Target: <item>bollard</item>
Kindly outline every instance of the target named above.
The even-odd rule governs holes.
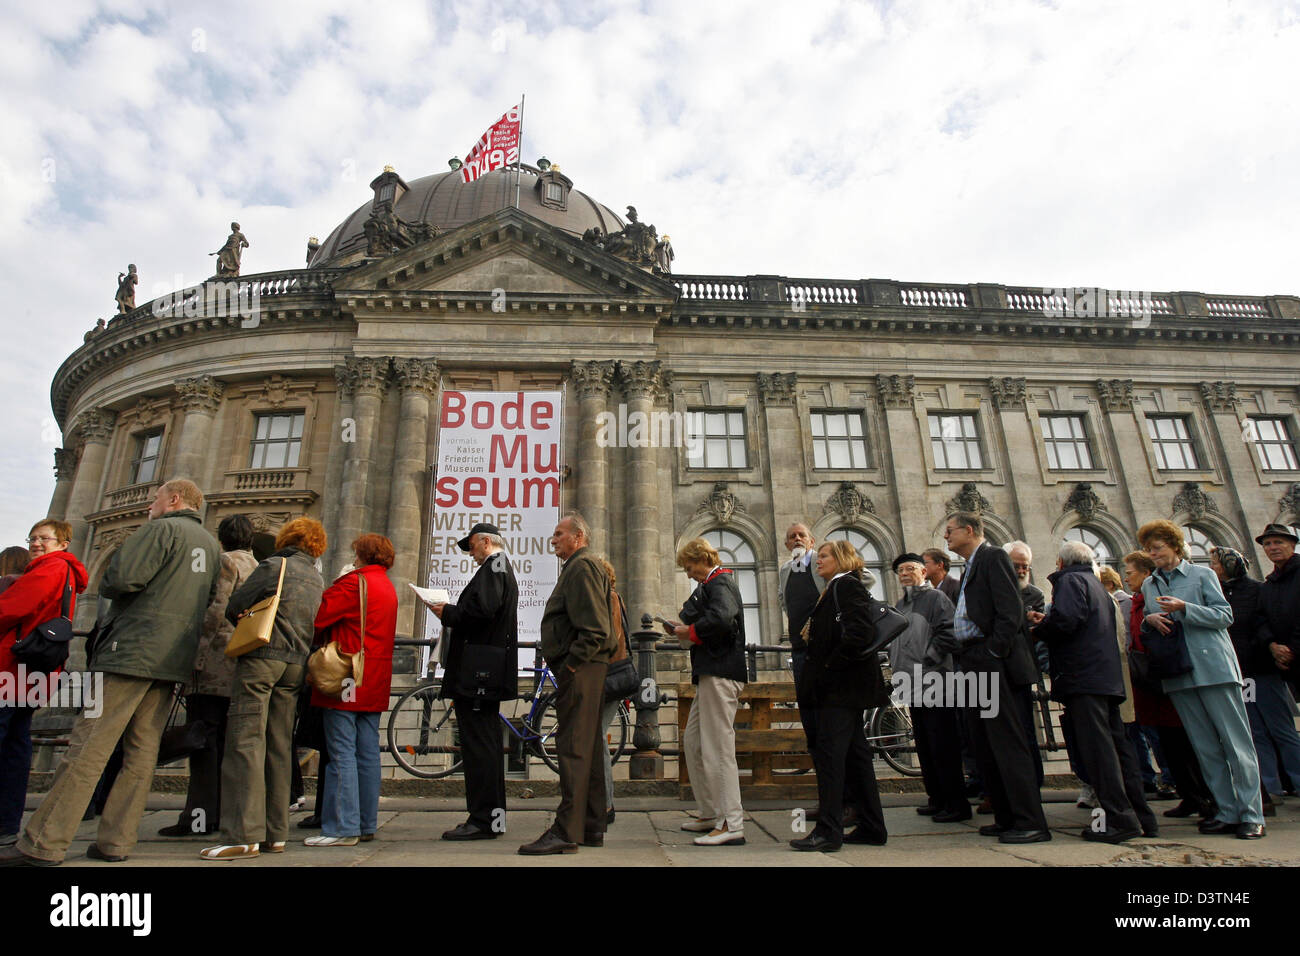
[[[656,655],[655,648],[660,633],[654,629],[651,614],[642,614],[640,629],[631,635],[636,647],[638,672],[641,677],[641,687],[635,698],[636,722],[633,739],[635,750],[629,762],[629,780],[661,780],[664,776],[663,756],[658,749],[661,744],[658,714],[662,699],[657,683]]]

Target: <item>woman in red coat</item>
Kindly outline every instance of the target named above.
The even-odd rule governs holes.
[[[71,536],[71,527],[67,522],[46,520],[32,527],[28,539],[30,561],[25,571],[0,594],[0,672],[12,676],[16,686],[25,687],[27,683],[17,681],[19,664],[12,652],[14,643],[42,624],[60,615],[65,585],[70,583],[73,589],[68,616],[75,615],[76,595],[86,588],[88,581],[87,571],[78,559],[67,551]],[[0,846],[13,845],[16,841],[23,812],[32,755],[30,729],[35,707],[25,706],[22,700],[2,700],[0,704]]]
[[[376,830],[380,783],[379,720],[388,705],[392,674],[392,659],[398,597],[386,573],[395,560],[392,541],[378,534],[364,534],[353,542],[356,569],[340,577],[324,592],[315,623],[318,644],[336,640],[342,653],[355,654],[361,645],[361,587],[364,579],[365,593],[364,666],[360,683],[345,689],[342,698],[332,698],[313,688],[312,705],[324,708],[324,731],[331,760],[325,770],[321,803],[322,835],[305,839],[307,846],[350,846],[373,839]]]

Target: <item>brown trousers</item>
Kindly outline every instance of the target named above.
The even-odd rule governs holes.
[[[607,797],[605,793],[605,771],[601,761],[609,760],[604,727],[600,721],[604,700],[604,685],[608,664],[604,662],[588,662],[576,665],[576,672],[571,674],[566,663],[561,664],[556,675],[557,687],[555,698],[561,801],[555,816],[555,825],[570,842],[580,843],[586,835],[604,834],[606,827]]]
[[[174,682],[104,673],[102,712],[98,717],[79,716],[70,738],[69,746],[58,768],[50,791],[32,816],[17,845],[26,855],[48,861],[62,861],[75,836],[103,771],[120,737],[123,745],[123,767],[113,785],[98,826],[96,843],[105,854],[128,856],[137,842],[138,830],[152,782],[160,740],[168,718]]]

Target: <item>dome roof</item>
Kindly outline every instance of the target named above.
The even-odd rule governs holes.
[[[514,169],[490,171],[472,183],[462,183],[459,172],[449,171],[412,180],[393,206],[393,212],[403,220],[430,224],[445,232],[514,205],[516,192]],[[576,189],[567,189],[563,209],[542,202],[539,187],[539,169],[523,164],[519,187],[519,207],[531,216],[576,236],[593,227],[609,232],[621,230],[625,224],[622,218],[602,204]],[[332,265],[364,255],[366,248],[364,225],[371,213],[372,201],[359,207],[329,234],[310,261],[309,267]],[[557,177],[566,183],[568,177]]]

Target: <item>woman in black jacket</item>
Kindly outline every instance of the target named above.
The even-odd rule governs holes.
[[[718,552],[705,538],[695,538],[678,551],[677,563],[698,585],[680,611],[681,623],[665,622],[665,630],[691,649],[692,679],[698,689],[682,737],[682,748],[698,807],[695,819],[682,825],[684,830],[702,834],[693,841],[698,845],[743,845],[745,841],[738,770],[735,753],[734,720],[746,677],[743,602],[733,572],[721,568]]]
[[[796,850],[833,852],[844,842],[885,845],[887,834],[870,752],[862,731],[862,711],[888,702],[888,693],[875,652],[865,651],[875,637],[869,614],[872,601],[863,560],[846,540],[826,541],[819,549],[815,569],[828,583],[808,623],[808,654],[799,697],[813,707],[818,730],[811,751],[817,776],[820,808],[817,827],[806,837],[790,841]],[[848,835],[843,834],[842,807],[846,790],[858,807],[861,824]]]

